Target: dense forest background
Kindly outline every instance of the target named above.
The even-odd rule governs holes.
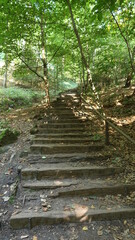
[[[89,0],[85,1],[79,0],[68,1],[36,0],[27,1],[23,0],[14,1],[0,0],[0,27],[1,31],[0,36],[0,57],[1,69],[0,76],[1,80],[0,84],[5,87],[13,85],[17,85],[25,87],[45,90],[45,94],[48,102],[51,94],[56,94],[60,91],[70,88],[75,87],[79,84],[81,92],[94,90],[99,91],[114,86],[118,86],[129,87],[134,84],[134,80],[135,66],[134,62],[135,54],[135,2],[132,0]],[[90,86],[89,90],[86,89]]]

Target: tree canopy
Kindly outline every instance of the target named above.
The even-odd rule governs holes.
[[[62,1],[46,0],[20,0],[16,1],[0,0],[0,6],[1,10],[0,15],[0,53],[5,55],[5,59],[9,62],[15,59],[18,65],[15,71],[26,68],[29,73],[31,71],[37,82],[43,82],[46,94],[49,102],[49,89],[58,87],[58,83],[64,79],[72,79],[83,84],[84,87],[88,82],[88,74],[90,70],[92,80],[96,85],[102,87],[103,85],[118,84],[120,79],[131,80],[135,72],[135,62],[134,58],[135,52],[135,2],[132,0],[111,0],[107,1],[93,0],[88,0],[84,1],[80,0],[68,0]],[[73,21],[70,10],[72,11],[74,22]],[[71,8],[69,8],[69,3]]]

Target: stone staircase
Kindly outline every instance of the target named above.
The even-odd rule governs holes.
[[[109,220],[135,217],[135,207],[130,205],[123,200],[123,196],[127,195],[135,190],[135,184],[124,184],[117,181],[117,176],[124,170],[117,167],[111,167],[101,166],[101,161],[109,157],[103,153],[104,146],[103,142],[94,139],[90,126],[90,122],[86,117],[82,116],[75,110],[79,105],[79,98],[76,93],[67,94],[63,95],[57,100],[52,103],[50,109],[46,110],[44,114],[42,123],[40,123],[36,130],[27,160],[29,165],[21,170],[21,180],[19,188],[18,200],[21,204],[21,210],[10,217],[10,224],[13,229],[30,228],[40,225],[51,224],[57,224],[69,222],[75,222],[80,223],[86,221]]]

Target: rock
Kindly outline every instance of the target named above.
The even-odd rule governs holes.
[[[5,202],[9,201],[10,197],[6,196],[4,197],[3,198],[4,202]]]
[[[10,186],[11,195],[16,195],[17,187],[17,181]]]

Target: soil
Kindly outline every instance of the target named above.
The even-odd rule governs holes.
[[[70,224],[36,227],[30,230],[12,230],[9,225],[9,219],[13,210],[18,211],[19,207],[16,203],[16,198],[19,193],[19,188],[17,192],[18,181],[19,183],[18,170],[19,166],[28,166],[28,163],[25,157],[30,146],[32,138],[30,131],[41,120],[39,115],[47,109],[47,105],[33,105],[35,106],[25,109],[14,110],[9,113],[4,113],[0,115],[0,120],[8,120],[10,126],[20,132],[17,141],[14,143],[0,148],[0,200],[1,207],[0,212],[0,240],[17,240],[21,239],[38,240],[76,240],[74,239],[83,240],[99,240],[97,239],[106,240],[131,240],[135,239],[135,220],[129,220],[105,222],[93,222],[77,224]],[[105,153],[112,156],[106,160],[97,162],[95,164],[110,166],[119,166],[124,167],[125,171],[117,176],[118,181],[130,183],[135,181],[135,153],[134,146],[117,133],[110,129],[111,134],[110,139],[111,145],[104,149]],[[134,105],[130,105],[130,114],[125,115],[124,109],[118,118],[118,113],[115,109],[116,105],[111,106],[111,111],[109,107],[105,107],[105,111],[112,120],[116,119],[115,123],[121,124],[121,128],[132,136],[134,136],[135,125],[134,112]],[[94,114],[91,120],[95,125],[92,124],[93,132],[96,132],[97,126],[100,128],[101,136],[103,135],[103,125],[99,119]],[[129,204],[134,202],[134,195],[124,197],[118,196],[117,201],[123,203],[129,201]],[[105,200],[113,203],[114,199],[107,198]],[[123,104],[121,108],[126,108]],[[124,120],[126,118],[126,125],[124,121]],[[82,199],[84,202],[86,199]]]

